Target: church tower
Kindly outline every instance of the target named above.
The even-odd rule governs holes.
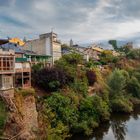
[[[70,47],[73,47],[73,40],[71,38],[70,43]]]

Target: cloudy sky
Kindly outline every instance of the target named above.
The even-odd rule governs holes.
[[[0,38],[6,38],[7,36],[14,37],[16,36],[22,38],[25,36],[28,38],[37,38],[39,34],[52,31],[51,30],[53,27],[54,32],[58,33],[59,37],[62,41],[68,41],[72,38],[76,42],[80,42],[84,43],[98,41],[113,39],[126,40],[133,41],[138,44],[140,43],[140,0],[0,0]]]

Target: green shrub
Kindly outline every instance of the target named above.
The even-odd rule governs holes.
[[[119,96],[118,97],[112,100],[111,101],[111,105],[112,111],[117,112],[124,112],[129,113],[133,111],[133,104],[126,98]]]
[[[6,120],[7,116],[6,109],[4,102],[3,103],[2,99],[0,99],[0,136],[2,133],[2,131],[4,127]]]
[[[140,49],[135,49],[131,50],[128,54],[127,52],[127,58],[134,59],[140,59]]]
[[[35,90],[33,88],[29,88],[27,89],[18,89],[14,90],[17,91],[15,92],[24,96],[33,95],[35,95]]]
[[[76,121],[77,123],[77,117],[78,113],[77,110],[78,112],[76,105],[74,105],[72,100],[68,97],[64,96],[59,93],[53,93],[53,95],[47,98],[46,101],[50,108],[52,108],[53,112],[54,110],[57,115],[57,118],[56,119],[61,121],[66,125],[68,125],[72,127],[73,126]]]
[[[70,136],[68,134],[69,130],[68,126],[66,126],[61,122],[59,122],[61,121],[57,122],[57,126],[55,126],[55,128],[48,129],[50,130],[46,132],[48,133],[47,136],[47,140],[64,140]]]
[[[136,80],[138,79],[133,76],[129,81],[127,85],[127,92],[131,94],[132,96],[140,99],[140,84],[138,80]]]
[[[106,102],[102,100],[102,98],[96,95],[95,96],[86,98],[81,101],[80,108],[80,121],[77,129],[80,131],[84,131],[85,134],[90,134],[92,132],[92,128],[93,128],[97,127],[99,122],[102,120],[108,120],[110,115],[109,111],[109,107]]]
[[[91,70],[87,70],[86,75],[88,80],[88,84],[91,86],[95,85],[94,84],[97,80],[96,73],[95,72]]]
[[[124,90],[126,86],[127,78],[129,78],[125,75],[128,75],[125,73],[128,73],[123,70],[121,70],[115,69],[109,77],[108,82],[110,97],[110,98],[114,98],[116,96],[120,95],[120,96],[124,94],[125,91]]]
[[[78,94],[83,96],[84,97],[88,96],[87,95],[87,93],[88,87],[87,82],[82,81],[78,80],[75,80],[74,83],[73,83],[70,85],[73,90]]]
[[[63,69],[56,68],[54,67],[52,68],[42,69],[33,74],[32,78],[33,80],[34,85],[47,91],[53,92],[58,90],[69,83],[73,81],[73,79],[70,74],[69,76],[66,70],[65,72]]]

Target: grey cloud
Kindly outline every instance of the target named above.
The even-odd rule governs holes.
[[[33,36],[41,33],[50,31],[52,26],[60,35],[64,40],[68,40],[70,38],[75,38],[75,40],[87,40],[106,39],[112,37],[116,37],[115,33],[119,24],[125,21],[126,22],[130,20],[136,19],[140,20],[140,8],[139,10],[140,1],[138,0],[133,1],[123,0],[0,0],[1,4],[3,1],[3,5],[7,5],[7,3],[13,1],[10,8],[0,9],[0,17],[3,15],[12,20],[14,28],[7,27],[10,31],[18,29],[17,35],[23,36],[25,35],[29,36]],[[16,27],[16,23],[20,23],[18,27]],[[4,28],[4,22],[6,23],[6,20],[2,23]],[[107,3],[107,5],[103,4]],[[136,36],[140,36],[139,34]],[[26,30],[23,29],[26,28]]]
[[[0,7],[4,7],[2,6],[7,7],[13,5],[15,2],[15,0],[0,0]]]
[[[120,22],[119,21],[131,20],[135,18],[139,18],[140,14],[140,10],[139,5],[140,7],[140,1],[138,0],[129,0],[131,1],[125,0],[112,0],[114,1],[110,1],[110,5],[109,6],[105,8],[106,13],[108,14],[115,15],[111,17],[110,20],[116,21]]]

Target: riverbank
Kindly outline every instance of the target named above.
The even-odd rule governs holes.
[[[140,105],[137,105],[134,110],[131,114],[117,113],[113,113],[110,118],[110,121],[106,122],[103,123],[99,125],[99,127],[93,130],[93,134],[90,136],[89,137],[81,134],[78,134],[74,135],[70,138],[67,140],[92,140],[96,139],[107,140],[133,140],[139,140],[140,134],[139,130],[140,126]]]
[[[110,120],[110,114],[113,112],[132,113],[135,104],[139,104],[140,98],[140,65],[137,63],[135,64],[135,60],[126,60],[126,58],[122,58],[117,62],[106,65],[106,69],[100,69],[100,67],[94,66],[90,64],[95,62],[89,62],[85,63],[80,55],[75,53],[74,53],[68,55],[64,55],[60,60],[55,63],[54,67],[46,69],[33,69],[32,76],[34,84],[37,87],[44,90],[46,92],[43,92],[44,96],[42,96],[37,99],[40,107],[38,108],[39,116],[39,127],[41,128],[40,132],[44,137],[42,138],[50,140],[55,139],[64,140],[72,135],[77,133],[81,133],[88,136],[92,135],[94,129],[104,122]],[[127,63],[124,66],[124,61]]]

